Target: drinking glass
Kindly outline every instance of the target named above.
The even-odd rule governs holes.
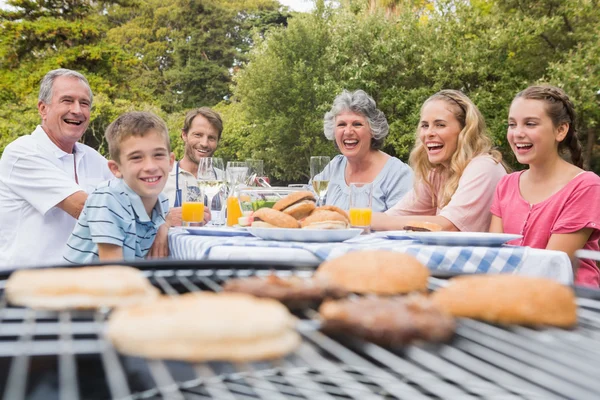
[[[370,183],[350,183],[349,187],[350,191],[349,210],[350,223],[353,228],[359,228],[363,229],[363,233],[370,233],[371,220],[372,214],[372,197],[373,185]]]
[[[323,205],[330,179],[330,157],[326,156],[312,156],[310,159],[310,175],[313,188],[318,197],[318,205]]]
[[[262,186],[259,184],[259,180],[263,182],[270,183],[269,179],[264,173],[264,164],[263,160],[257,159],[247,159],[246,163],[248,167],[248,177],[251,178],[247,185],[252,186]]]
[[[199,161],[198,173],[197,177],[199,186],[207,198],[207,204],[211,211],[211,224],[216,225],[223,225],[224,223],[221,217],[222,206],[224,202],[222,197],[222,193],[225,189],[225,172],[222,159],[215,157],[201,157]]]
[[[229,186],[227,202],[227,226],[233,226],[238,224],[238,220],[242,215],[240,204],[238,198],[238,194],[239,186],[245,182],[248,172],[248,165],[244,162],[228,162],[226,172],[228,186]]]
[[[189,185],[187,184],[182,187],[182,226],[199,226],[203,225],[204,219],[204,196],[200,187],[195,185]]]

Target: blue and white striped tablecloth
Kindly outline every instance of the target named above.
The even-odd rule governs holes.
[[[227,248],[235,249],[246,248],[250,253],[250,248],[259,249],[261,258],[269,260],[269,249],[290,249],[290,255],[298,254],[298,250],[308,251],[319,260],[332,259],[348,252],[373,249],[381,249],[409,253],[433,270],[462,272],[503,273],[519,272],[529,275],[547,276],[566,283],[572,282],[572,272],[568,257],[563,253],[513,246],[489,247],[437,246],[425,245],[413,240],[391,240],[379,234],[366,235],[340,243],[315,243],[268,241],[252,237],[224,237],[189,235],[184,229],[172,228],[169,233],[169,244],[172,257],[178,259],[211,259],[211,250]]]

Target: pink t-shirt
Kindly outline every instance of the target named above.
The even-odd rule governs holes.
[[[592,228],[593,232],[583,249],[599,250],[598,240],[600,236],[600,178],[593,172],[580,173],[559,191],[543,201],[532,206],[521,196],[519,186],[520,175],[525,171],[521,171],[506,176],[498,185],[491,210],[493,214],[502,219],[504,233],[522,234],[523,238],[508,243],[545,249],[552,234],[566,234],[575,232],[585,228]],[[600,272],[594,260],[582,260],[574,282],[582,285],[598,287],[600,283]]]
[[[405,196],[394,206],[386,212],[387,215],[398,216],[423,215],[431,216],[440,215],[452,222],[460,231],[473,232],[485,232],[489,230],[491,219],[490,208],[496,186],[501,179],[507,174],[501,163],[496,162],[490,155],[480,155],[471,160],[463,172],[456,190],[449,203],[441,209],[433,205],[434,193],[439,193],[446,180],[434,171],[429,177],[433,187],[433,191],[424,184],[419,185]]]

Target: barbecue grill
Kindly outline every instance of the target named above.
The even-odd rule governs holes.
[[[3,296],[6,275],[0,277],[0,383],[4,399],[225,399],[553,399],[557,398],[584,399],[600,398],[600,306],[598,291],[578,290],[578,327],[572,331],[554,328],[536,329],[515,326],[503,327],[467,319],[458,320],[455,338],[448,344],[417,344],[400,349],[384,348],[352,337],[331,337],[319,332],[316,309],[298,311],[298,329],[304,341],[295,353],[277,361],[236,364],[220,362],[191,364],[182,362],[150,360],[119,355],[102,334],[109,310],[57,312],[38,311],[9,306]],[[136,264],[163,293],[174,296],[184,293],[203,290],[220,291],[223,283],[230,278],[275,273],[281,276],[311,277],[315,265],[296,265],[213,262],[183,262],[165,261]],[[431,277],[430,286],[434,289],[446,281]]]

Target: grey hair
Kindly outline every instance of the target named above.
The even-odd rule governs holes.
[[[40,84],[40,89],[38,97],[38,101],[48,104],[52,102],[52,90],[55,79],[62,76],[76,78],[83,82],[88,88],[89,92],[90,99],[90,103],[94,102],[93,101],[93,94],[88,81],[85,76],[78,72],[67,69],[61,68],[50,71],[45,75]]]
[[[346,111],[350,111],[362,115],[367,119],[372,135],[371,148],[376,149],[380,149],[383,145],[385,139],[389,132],[389,126],[386,118],[383,112],[376,107],[376,101],[363,90],[357,90],[353,92],[345,90],[334,99],[331,110],[325,114],[324,121],[324,133],[327,139],[335,142],[335,120],[338,115]]]

